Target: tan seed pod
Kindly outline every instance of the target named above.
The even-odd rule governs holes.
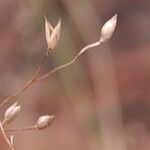
[[[53,123],[55,117],[53,116],[46,115],[44,116],[39,117],[39,119],[37,121],[36,126],[35,124],[36,129],[41,130],[47,128],[49,126]]]
[[[3,124],[7,124],[14,120],[15,118],[19,113],[21,109],[21,106],[17,104],[19,103],[17,102],[15,103],[8,108],[5,112],[3,123]]]
[[[61,31],[61,20],[60,18],[52,33],[48,42],[48,48],[49,50],[53,50],[57,44],[58,43]]]
[[[109,20],[104,24],[101,30],[101,33],[100,42],[105,42],[110,39],[115,29],[117,21],[117,14],[115,15]]]

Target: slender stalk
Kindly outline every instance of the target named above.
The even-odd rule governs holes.
[[[0,129],[3,136],[8,145],[10,149],[10,150],[14,150],[14,148],[7,136],[5,132],[1,122],[0,123]]]
[[[10,100],[16,97],[26,90],[29,86],[31,86],[35,81],[36,83],[36,80],[43,66],[46,61],[46,59],[48,55],[48,51],[46,51],[46,52],[40,64],[41,65],[39,65],[37,70],[33,76],[24,86],[25,87],[23,87],[19,90],[11,95],[7,97],[3,100],[2,101],[0,104],[0,108],[6,103]]]
[[[34,126],[30,126],[32,127],[27,127],[16,129],[6,129],[5,132],[12,132],[25,131],[31,131],[36,130],[36,127]]]
[[[38,68],[34,76],[33,75],[33,79],[37,78],[43,66],[46,61],[47,56],[48,58],[49,51],[47,50],[39,66],[38,67]]]
[[[100,45],[100,42],[99,41],[88,45],[82,49],[80,51],[72,60],[67,63],[66,63],[55,68],[50,71],[44,75],[38,78],[36,82],[40,81],[50,76],[56,72],[66,67],[71,65],[72,64],[86,51],[92,48],[96,47]]]
[[[3,100],[2,101],[0,104],[0,108],[6,103],[12,99],[16,97],[26,90],[29,87],[33,84],[38,82],[44,79],[45,79],[53,74],[58,71],[64,68],[69,66],[75,62],[76,62],[76,61],[82,54],[88,50],[98,46],[100,46],[101,43],[98,40],[97,42],[90,44],[81,49],[77,55],[70,61],[53,69],[49,71],[49,72],[45,74],[40,77],[38,77],[40,71],[45,61],[48,54],[46,51],[46,54],[36,73],[33,75],[32,79],[28,82],[27,83],[24,87],[15,93],[9,96]]]

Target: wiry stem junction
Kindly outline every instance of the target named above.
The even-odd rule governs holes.
[[[82,49],[79,52],[72,60],[66,63],[55,68],[51,70],[47,73],[43,75],[40,77],[38,77],[39,74],[43,65],[44,64],[48,54],[48,52],[46,52],[45,56],[42,61],[38,68],[36,73],[35,73],[31,79],[31,80],[28,81],[26,85],[25,83],[25,86],[15,93],[9,96],[3,100],[2,101],[0,104],[0,108],[1,107],[6,103],[14,98],[15,98],[23,92],[29,87],[33,84],[38,82],[44,79],[45,79],[53,74],[58,71],[68,66],[69,66],[75,62],[76,62],[76,61],[82,54],[88,50],[98,46],[100,46],[101,43],[98,40],[97,42],[90,44],[86,46]]]
[[[43,66],[46,61],[46,59],[48,55],[48,51],[46,51],[46,52],[40,64],[41,65],[39,65],[37,70],[33,76],[24,86],[25,87],[23,87],[19,90],[6,98],[3,100],[2,101],[0,104],[0,108],[1,107],[10,100],[15,98],[23,92],[34,83],[35,83],[41,70]]]

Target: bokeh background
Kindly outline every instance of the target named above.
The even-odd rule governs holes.
[[[62,29],[61,38],[55,51],[51,52],[42,73],[44,73],[51,69],[72,59],[78,53],[81,48],[90,43],[97,41],[100,37],[100,31],[103,24],[115,14],[118,13],[118,23],[114,34],[110,41],[97,48],[92,49],[86,53],[74,64],[56,73],[47,79],[39,83],[34,85],[21,95],[4,106],[0,114],[1,119],[6,108],[16,101],[21,99],[22,111],[20,114],[11,124],[6,126],[6,128],[19,128],[33,125],[40,115],[51,114],[57,116],[52,126],[42,131],[32,132],[24,132],[14,133],[15,138],[14,141],[15,150],[112,150],[150,150],[150,0],[0,0],[0,97],[1,99],[20,89],[32,76],[41,60],[47,47],[45,38],[44,23],[44,14],[54,26],[57,22],[58,18],[62,17]],[[4,150],[9,148],[0,136],[0,149]]]

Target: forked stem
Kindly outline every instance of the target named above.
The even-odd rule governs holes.
[[[2,101],[0,104],[0,108],[6,103],[10,100],[16,97],[26,90],[26,89],[34,83],[35,83],[41,70],[43,66],[46,61],[46,59],[48,55],[48,50],[47,50],[40,64],[41,65],[39,65],[37,70],[33,76],[24,86],[25,87],[23,87],[19,90],[11,95],[7,97],[3,100]]]
[[[14,148],[12,144],[11,143],[11,142],[7,136],[5,132],[1,122],[0,123],[0,128],[2,135],[7,143],[10,149],[13,150],[14,150]]]
[[[88,45],[82,49],[81,50],[72,60],[67,63],[66,63],[55,68],[49,71],[49,72],[42,76],[38,78],[36,82],[38,82],[50,76],[56,72],[66,67],[71,65],[72,64],[86,51],[92,48],[96,47],[100,45],[100,42],[99,41]]]
[[[3,100],[2,101],[0,104],[0,108],[6,103],[10,100],[11,100],[19,95],[23,92],[29,87],[33,84],[43,80],[44,79],[45,79],[53,74],[58,71],[68,66],[69,66],[75,62],[76,62],[76,61],[82,54],[88,50],[98,46],[100,46],[101,42],[99,41],[96,42],[91,44],[90,44],[81,49],[77,55],[70,61],[53,69],[49,71],[49,72],[45,74],[40,77],[38,77],[39,74],[43,65],[44,64],[48,54],[48,52],[46,52],[46,54],[38,68],[36,73],[33,75],[32,79],[28,81],[26,85],[21,89],[15,93],[9,96]]]

